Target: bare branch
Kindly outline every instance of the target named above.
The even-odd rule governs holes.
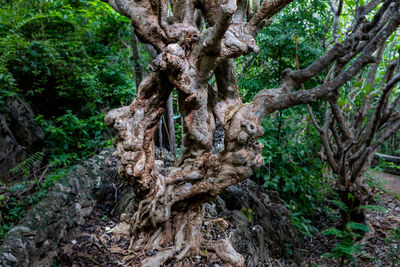
[[[400,119],[397,119],[399,120],[393,122],[390,126],[390,127],[386,129],[382,135],[380,136],[379,137],[373,145],[372,148],[375,150],[379,148],[382,144],[385,141],[392,135],[396,132],[400,130]]]
[[[320,137],[328,160],[332,168],[335,172],[339,171],[339,167],[338,163],[335,159],[335,157],[329,139],[329,127],[332,121],[330,108],[329,110],[328,108],[325,113],[324,118],[325,121],[321,131]]]
[[[353,138],[353,134],[348,126],[341,110],[337,102],[337,96],[327,99],[330,104],[330,108],[331,106],[332,113],[337,123],[339,129],[346,139],[351,139]]]
[[[230,25],[232,16],[235,12],[237,7],[235,1],[229,0],[227,3],[222,5],[220,11],[220,16],[217,22],[212,28],[204,42],[204,49],[205,53],[210,54],[218,54],[221,48],[221,42],[224,36]]]
[[[129,18],[131,18],[132,11],[129,2],[125,0],[102,0],[100,1],[106,2],[115,10],[119,13]]]
[[[260,23],[261,25],[263,20],[264,21],[269,19],[293,1],[294,0],[274,0],[270,1],[266,1],[261,4],[261,6],[252,17],[250,21],[246,24],[245,32],[254,36],[256,35],[260,27]]]
[[[158,12],[157,16],[158,18],[158,22],[160,26],[164,31],[168,38],[171,38],[171,34],[169,30],[169,26],[167,20],[168,12],[167,1],[165,0],[159,0],[158,3]]]
[[[321,133],[322,131],[322,129],[316,119],[312,110],[311,106],[308,104],[306,105],[307,109],[307,110],[309,114],[313,124],[317,131]]]
[[[239,94],[239,88],[234,73],[234,68],[232,59],[228,59],[220,64],[215,71],[215,76],[218,89],[217,102],[214,107],[216,118],[219,120],[220,124],[224,126],[226,124],[228,113],[242,104]]]
[[[397,74],[388,82],[383,90],[372,117],[369,121],[366,127],[365,133],[366,139],[365,137],[365,142],[368,146],[371,143],[376,132],[380,125],[380,122],[382,118],[385,107],[387,104],[388,98],[391,91],[396,85],[400,80],[400,74]]]
[[[237,0],[237,9],[232,18],[232,23],[234,24],[238,23],[242,23],[245,21],[246,15],[248,8],[248,0]]]
[[[369,42],[360,55],[347,70],[342,72],[333,79],[311,90],[301,90],[291,93],[290,90],[299,84],[306,81],[315,75],[318,70],[324,69],[328,66],[312,64],[311,71],[307,70],[309,67],[304,70],[295,72],[291,70],[285,72],[288,74],[290,78],[296,77],[289,82],[284,79],[280,88],[276,89],[268,89],[260,91],[253,99],[254,105],[258,107],[257,115],[260,121],[262,121],[266,115],[276,110],[284,109],[294,105],[305,104],[312,102],[319,98],[335,91],[357,74],[360,70],[368,64],[374,62],[374,58],[369,56],[375,51],[376,47],[382,44],[400,24],[400,14],[397,14],[375,38]],[[315,62],[322,64],[326,60],[321,58]],[[298,75],[303,73],[303,76]]]
[[[354,120],[353,120],[355,129],[358,129],[358,132],[356,134],[358,137],[361,133],[363,128],[361,127],[364,120],[370,108],[371,103],[372,99],[372,95],[367,95],[364,99],[364,101],[359,111],[355,116]],[[376,62],[371,65],[371,68],[369,73],[368,82],[369,88],[373,88],[375,84],[375,80],[377,71],[383,52],[384,52],[385,44],[383,44],[379,49],[376,56],[377,60]]]
[[[314,76],[321,71],[325,69],[336,60],[340,58],[341,65],[345,64],[355,57],[356,55],[369,46],[368,50],[370,50],[366,56],[370,56],[374,52],[376,48],[382,45],[382,40],[386,40],[391,34],[398,27],[400,18],[399,11],[395,9],[400,7],[397,2],[386,16],[380,13],[374,16],[374,20],[379,17],[379,23],[375,23],[373,28],[368,28],[370,32],[368,38],[366,37],[364,32],[360,31],[351,34],[341,43],[336,43],[332,49],[305,69],[298,71],[294,71],[289,69],[284,71],[284,82],[286,82],[288,88],[293,88],[293,81],[296,84],[300,84]],[[365,42],[359,42],[363,37],[367,39]],[[355,49],[352,48],[356,45]]]
[[[335,44],[338,40],[338,36],[337,32],[339,27],[339,19],[342,11],[343,5],[343,0],[340,0],[338,6],[336,7],[333,1],[334,0],[329,0],[331,8],[334,18],[333,35]]]

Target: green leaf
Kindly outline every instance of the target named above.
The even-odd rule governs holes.
[[[371,230],[364,224],[355,222],[351,222],[347,224],[347,226],[354,230],[360,230],[365,232],[369,232]]]
[[[345,203],[342,202],[337,200],[331,200],[330,202],[337,206],[340,209],[347,213],[351,212],[350,211],[350,210]]]
[[[329,228],[325,230],[322,233],[322,234],[327,235],[333,235],[340,238],[343,237],[343,232],[335,228]]]

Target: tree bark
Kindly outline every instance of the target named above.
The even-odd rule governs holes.
[[[159,53],[149,66],[150,73],[139,86],[137,96],[131,105],[110,111],[105,118],[106,123],[118,131],[115,141],[116,154],[121,160],[119,174],[133,186],[138,202],[131,220],[132,246],[134,250],[158,249],[157,255],[145,256],[142,266],[158,266],[171,261],[177,266],[183,265],[186,257],[197,255],[206,249],[216,254],[229,266],[243,266],[244,258],[235,251],[227,240],[203,240],[200,235],[203,202],[212,200],[226,188],[246,179],[263,164],[262,145],[256,140],[263,135],[262,121],[268,114],[296,105],[309,103],[332,94],[372,61],[371,55],[397,28],[400,22],[399,0],[390,1],[388,13],[377,12],[372,22],[366,20],[353,32],[310,66],[302,70],[284,70],[282,83],[278,88],[261,90],[250,103],[242,103],[233,69],[232,58],[260,51],[253,38],[264,25],[269,25],[266,21],[292,1],[288,0],[264,1],[251,17],[246,17],[248,6],[239,1],[200,0],[196,1],[171,0],[173,12],[172,18],[168,18],[168,4],[166,0],[155,1],[145,0],[141,1],[109,0],[109,5],[130,19],[140,40],[153,46]],[[154,154],[154,134],[165,110],[173,88],[177,89],[179,110],[183,119],[182,155],[175,165],[167,168],[155,165]],[[339,60],[347,63],[338,70],[334,78],[310,90],[293,90]],[[225,130],[225,149],[217,154],[211,152],[213,135],[217,121]],[[208,28],[198,26],[200,13]],[[217,87],[209,86],[209,81],[215,75]]]

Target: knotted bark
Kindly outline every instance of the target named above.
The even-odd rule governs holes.
[[[130,19],[136,34],[142,42],[152,45],[159,53],[149,66],[150,73],[139,86],[137,96],[131,105],[110,111],[104,121],[118,131],[115,138],[116,154],[121,160],[120,175],[132,185],[139,201],[131,219],[132,249],[149,251],[156,249],[157,253],[144,259],[141,266],[159,266],[167,262],[174,262],[175,266],[184,265],[187,257],[202,254],[205,249],[218,255],[228,266],[244,266],[243,257],[235,251],[227,240],[211,241],[203,240],[200,232],[203,215],[202,207],[204,202],[212,200],[226,188],[246,179],[263,164],[262,145],[256,140],[264,134],[261,124],[266,116],[275,111],[304,103],[308,103],[334,92],[371,61],[366,54],[373,50],[371,43],[374,37],[361,42],[359,36],[366,33],[358,28],[341,43],[337,43],[329,52],[306,69],[297,71],[285,70],[281,87],[260,91],[251,102],[243,104],[239,96],[237,83],[234,75],[232,58],[258,51],[254,38],[263,25],[269,25],[268,20],[292,0],[265,1],[261,6],[255,5],[249,14],[248,1],[218,0],[185,1],[181,0],[144,0],[140,1],[108,0],[109,4],[116,10]],[[179,110],[183,119],[183,144],[181,157],[174,166],[166,168],[156,165],[154,157],[154,134],[172,89],[178,90]],[[335,78],[313,89],[293,91],[298,85],[312,78],[340,58],[348,55],[353,46],[362,43],[349,59],[358,58],[347,69],[343,68]],[[217,122],[225,129],[225,149],[217,154],[211,152],[212,138]],[[383,24],[370,28],[371,35],[381,33]],[[208,84],[214,74],[217,86]],[[168,17],[168,4],[172,5],[172,16]]]

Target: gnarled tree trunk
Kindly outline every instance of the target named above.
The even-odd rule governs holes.
[[[268,114],[295,105],[311,102],[336,90],[350,79],[362,68],[371,61],[368,52],[385,39],[374,39],[363,42],[355,53],[348,55],[352,48],[358,44],[365,33],[358,28],[341,43],[337,43],[329,52],[306,69],[297,71],[285,70],[282,85],[275,89],[266,89],[259,92],[250,103],[242,103],[234,73],[232,58],[252,52],[258,52],[254,37],[263,26],[268,25],[270,18],[292,0],[263,1],[260,6],[256,5],[251,9],[248,2],[243,0],[199,0],[195,1],[173,0],[144,0],[140,1],[108,0],[109,4],[116,10],[130,19],[136,34],[142,42],[151,44],[159,53],[149,66],[151,72],[140,84],[136,98],[131,105],[110,111],[104,121],[117,130],[115,154],[121,159],[120,176],[128,180],[133,187],[139,201],[131,220],[132,248],[136,250],[157,250],[156,255],[150,255],[143,260],[142,266],[158,266],[173,260],[177,267],[190,255],[201,255],[205,248],[210,253],[215,253],[230,266],[244,266],[243,257],[235,251],[227,240],[202,240],[201,231],[203,203],[213,199],[226,188],[248,178],[254,170],[263,164],[262,145],[257,140],[263,133],[261,123]],[[173,167],[164,168],[155,164],[154,155],[154,134],[173,88],[177,90],[179,101],[179,108],[183,121],[183,140],[182,155]],[[347,69],[342,69],[335,78],[313,89],[293,91],[297,86],[313,77],[341,57],[354,58],[360,54]],[[225,149],[217,154],[211,152],[213,133],[216,127],[216,120],[225,130]],[[215,75],[216,87],[210,86],[209,81]],[[172,15],[168,16],[168,7],[171,7]],[[379,34],[384,26],[379,24]]]

